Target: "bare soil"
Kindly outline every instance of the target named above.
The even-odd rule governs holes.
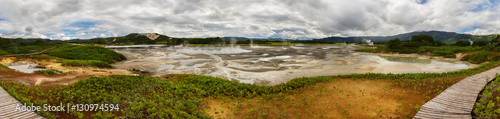
[[[217,118],[227,119],[232,118],[294,118],[298,119],[307,118],[412,118],[417,112],[420,106],[434,97],[440,92],[464,77],[453,77],[444,80],[442,84],[436,81],[436,83],[429,81],[421,81],[417,89],[413,86],[401,86],[393,81],[382,79],[375,80],[359,79],[335,79],[329,82],[316,84],[303,89],[301,92],[293,94],[282,94],[283,98],[265,99],[265,96],[262,96],[250,99],[238,99],[226,97],[206,98],[207,102],[206,113]],[[442,86],[441,89],[436,87]]]
[[[56,63],[44,60],[40,61],[35,59],[27,58],[23,59],[19,59],[15,57],[9,57],[5,58],[1,58],[0,63],[5,64],[20,61],[30,61],[37,62],[41,66],[46,67],[46,69],[51,69],[56,70],[63,71],[63,74],[59,75],[50,76],[46,76],[41,74],[31,73],[24,73],[9,69],[0,68],[0,81],[15,81],[20,82],[27,85],[31,85],[38,86],[44,88],[54,88],[68,85],[92,76],[97,76],[120,75],[131,75],[132,72],[122,69],[102,69],[94,67],[81,67],[63,66],[62,67],[60,63]]]

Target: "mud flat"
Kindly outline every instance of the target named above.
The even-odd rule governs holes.
[[[17,81],[22,83],[26,85],[46,85],[55,86],[66,85],[71,84],[83,79],[93,76],[121,75],[133,75],[133,72],[131,72],[126,69],[103,69],[95,67],[83,67],[63,66],[59,63],[54,62],[45,60],[40,61],[35,59],[25,58],[27,59],[19,59],[15,57],[7,57],[3,58],[0,58],[0,63],[14,70],[5,70],[2,72],[0,72],[0,80]],[[43,75],[34,73],[35,71],[40,70],[45,70],[47,69],[61,71],[62,73],[58,75],[48,76]]]
[[[357,47],[347,46],[315,46],[269,47],[250,46],[246,47],[168,47],[154,48],[112,49],[126,56],[129,59],[118,63],[113,66],[119,69],[129,69],[134,68],[146,70],[158,76],[168,74],[174,74],[183,73],[205,75],[219,77],[246,83],[255,83],[265,85],[274,85],[286,82],[294,78],[330,75],[360,73],[406,73],[429,72],[443,72],[452,71],[470,68],[478,66],[460,61],[456,59],[445,58],[414,54],[379,54],[352,52]]]
[[[8,67],[12,69],[16,70],[20,72],[27,73],[32,73],[38,70],[44,70],[41,68],[37,68],[35,67],[39,64],[37,62],[27,61],[18,61],[20,62],[16,62],[7,64]]]

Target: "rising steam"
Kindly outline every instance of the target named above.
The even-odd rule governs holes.
[[[368,44],[369,46],[373,46],[373,42],[369,39],[363,39],[362,42]]]

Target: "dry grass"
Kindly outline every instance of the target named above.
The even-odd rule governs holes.
[[[295,118],[299,119],[304,118],[412,118],[417,112],[420,106],[440,93],[453,84],[465,77],[451,77],[447,79],[437,79],[423,80],[412,83],[405,83],[402,81],[355,79],[345,78],[347,79],[338,79],[325,83],[316,84],[305,88],[298,93],[292,94],[279,94],[268,99],[264,96],[248,99],[237,99],[225,97],[210,98],[206,98],[209,107],[206,111],[207,114],[214,116],[214,118],[221,118],[225,119],[232,118]]]

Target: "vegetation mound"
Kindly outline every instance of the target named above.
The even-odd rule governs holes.
[[[487,118],[492,119],[496,119],[500,117],[500,108],[497,103],[500,103],[500,75],[497,74],[494,80],[493,80],[485,86],[478,97],[478,99],[475,104],[472,114],[474,114],[472,116],[476,118],[486,119]]]
[[[467,61],[476,64],[482,63],[486,61],[495,61],[500,60],[500,54],[496,52],[493,52],[483,51],[481,52],[469,54],[466,55],[461,58],[462,61]]]
[[[66,45],[62,46],[47,52],[46,54],[53,56],[67,59],[82,60],[95,60],[102,61],[108,63],[113,63],[117,61],[125,60],[127,58],[126,57],[112,50],[103,47],[90,45],[81,46],[75,45]]]
[[[38,70],[33,73],[41,74],[46,76],[50,76],[57,75],[61,74],[62,72],[54,70]]]
[[[112,68],[112,67],[109,63],[97,60],[65,60],[62,62],[62,66],[91,66],[103,68]]]
[[[2,64],[0,64],[0,68],[8,68],[8,67]]]

